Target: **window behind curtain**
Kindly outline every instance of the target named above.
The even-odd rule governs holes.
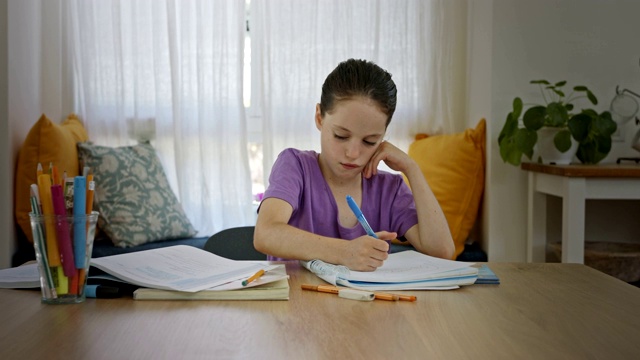
[[[398,103],[394,117],[387,131],[386,139],[406,151],[417,133],[422,132],[433,134],[463,130],[465,125],[466,17],[467,0],[347,0],[251,0],[252,76],[252,93],[259,96],[251,101],[251,105],[259,107],[263,154],[264,180],[266,184],[272,164],[280,151],[287,147],[319,150],[319,135],[314,123],[315,104],[319,102],[323,80],[340,62],[350,58],[366,59],[374,62],[391,73],[398,89]]]
[[[222,0],[188,1],[153,0],[131,1],[77,1],[69,0],[71,47],[76,68],[77,110],[84,118],[91,137],[96,143],[114,146],[132,143],[126,132],[126,119],[155,117],[157,124],[157,137],[154,142],[173,187],[195,227],[204,235],[232,226],[254,223],[255,215],[251,208],[252,193],[262,191],[275,157],[285,146],[319,150],[319,136],[312,120],[324,78],[339,62],[351,57],[372,60],[391,72],[398,87],[398,106],[386,138],[405,150],[417,132],[437,133],[459,131],[464,127],[466,23],[466,0],[391,0],[369,1]]]
[[[243,102],[243,67],[245,24],[245,2],[241,0],[172,1],[168,0],[116,1],[83,1],[69,1],[71,49],[75,68],[74,74],[77,96],[76,109],[83,117],[92,140],[98,144],[116,146],[133,143],[127,134],[127,118],[155,118],[157,134],[152,143],[157,150],[172,186],[199,235],[205,236],[225,228],[253,223],[254,217],[251,211],[251,187],[247,148],[246,126]]]

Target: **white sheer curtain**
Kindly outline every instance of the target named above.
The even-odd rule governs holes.
[[[68,4],[70,47],[73,56],[77,112],[82,116],[92,141],[100,145],[117,146],[132,143],[127,134],[126,118],[156,118],[156,139],[152,143],[157,150],[172,186],[199,235],[205,236],[227,227],[250,224],[254,221],[251,205],[251,181],[247,152],[246,124],[242,97],[243,53],[245,25],[245,0],[173,1],[169,0],[109,1],[70,0]]]
[[[324,78],[339,62],[351,58],[360,58],[373,61],[391,73],[398,88],[398,106],[387,134],[387,140],[406,150],[418,131],[433,134],[460,131],[465,127],[466,42],[467,0],[424,1],[420,0],[355,0],[351,1],[335,0],[251,0],[252,68],[260,79],[254,92],[259,97],[251,102],[260,106],[263,123],[264,174],[267,178],[274,160],[282,149],[289,147],[319,150],[319,136],[313,121],[315,105],[319,101]]]

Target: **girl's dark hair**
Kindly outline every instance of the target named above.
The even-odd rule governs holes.
[[[356,97],[366,97],[376,102],[379,107],[387,116],[386,127],[390,122],[396,107],[397,93],[396,86],[389,73],[372,62],[364,60],[349,59],[340,63],[327,77],[322,87],[322,92],[320,106],[321,115],[324,117],[327,112],[331,112],[339,101],[350,99]]]

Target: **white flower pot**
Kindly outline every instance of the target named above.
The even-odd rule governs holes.
[[[543,127],[537,131],[538,139],[535,148],[533,160],[538,162],[538,158],[541,158],[544,164],[551,164],[566,165],[571,163],[577,151],[579,143],[575,139],[571,138],[572,145],[570,149],[563,153],[558,150],[555,145],[553,140],[555,136],[563,128],[547,127]]]

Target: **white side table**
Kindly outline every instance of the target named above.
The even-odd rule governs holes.
[[[587,199],[601,199],[640,200],[640,166],[635,164],[577,165],[549,165],[533,163],[522,163],[521,168],[528,171],[528,209],[527,232],[527,262],[544,262],[546,245],[546,195],[554,195],[562,198],[562,263],[584,263],[585,205]]]

